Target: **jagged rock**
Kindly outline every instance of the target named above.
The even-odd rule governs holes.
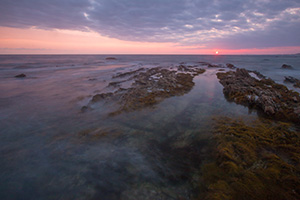
[[[19,78],[25,78],[26,76],[26,75],[22,73],[22,74],[17,75],[14,77]]]
[[[283,64],[281,68],[284,69],[293,69],[293,67],[291,65]]]
[[[91,102],[97,102],[112,96],[114,94],[112,93],[100,93],[102,94],[97,94],[93,96]]]
[[[189,70],[188,67],[187,67],[183,65],[179,65],[178,68],[179,71],[188,71]]]
[[[296,87],[300,88],[300,80],[297,79],[291,76],[288,76],[287,78],[286,76],[284,82],[292,83],[294,87]]]
[[[254,71],[247,70],[249,71],[247,72],[251,72],[254,73],[257,77],[261,79],[265,79],[267,77],[263,75],[259,72],[254,70]]]
[[[231,69],[235,69],[236,68],[233,64],[229,63],[227,63],[226,66]]]
[[[118,74],[112,77],[115,78],[121,78],[126,76],[130,76],[138,73],[139,72],[146,70],[143,68],[142,68],[132,71],[127,72]]]
[[[251,76],[246,69],[237,69],[235,72],[231,71],[224,73],[217,73],[218,78],[220,79],[220,83],[224,86],[223,92],[226,98],[239,104],[257,108],[263,111],[267,115],[277,119],[286,121],[287,120],[295,122],[300,122],[300,116],[295,110],[297,107],[300,100],[299,93],[289,90],[286,86],[276,83],[270,79],[263,78],[259,80]]]

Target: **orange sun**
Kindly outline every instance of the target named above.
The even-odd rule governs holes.
[[[220,53],[217,51],[214,53],[217,55]]]

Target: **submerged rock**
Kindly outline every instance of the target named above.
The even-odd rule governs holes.
[[[294,68],[290,65],[284,64],[280,67],[283,69],[292,69]]]
[[[87,106],[83,106],[81,109],[81,112],[85,112],[89,109],[88,108]]]
[[[217,73],[217,77],[220,79],[220,83],[224,86],[223,92],[227,99],[234,102],[251,107],[257,108],[261,110],[267,115],[276,119],[287,121],[300,122],[300,115],[296,112],[300,107],[299,103],[300,99],[299,93],[289,90],[286,86],[279,84],[275,83],[273,80],[264,78],[258,79],[252,77],[246,69],[238,69],[235,71],[231,71],[224,73]]]
[[[25,78],[26,76],[26,75],[22,73],[22,74],[17,75],[14,77],[19,78]]]

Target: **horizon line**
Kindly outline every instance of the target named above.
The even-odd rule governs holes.
[[[0,56],[7,56],[12,55],[16,56],[21,55],[58,55],[56,56],[63,55],[100,55],[109,56],[113,55],[118,56],[128,56],[132,55],[143,56],[147,55],[160,56],[246,56],[251,55],[260,56],[283,55],[300,55],[300,53],[291,53],[273,54],[216,54],[218,55],[214,54],[100,54],[90,53],[92,54],[84,53],[79,54],[73,53],[63,53],[51,54],[47,53],[43,54],[44,53],[39,54],[35,53],[31,53],[27,54],[23,53],[14,54],[16,53],[1,54],[0,52]]]

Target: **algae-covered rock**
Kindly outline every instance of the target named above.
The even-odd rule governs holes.
[[[250,75],[248,70],[244,69],[238,69],[235,71],[231,71],[224,73],[217,73],[217,77],[220,79],[220,83],[224,86],[223,92],[227,99],[236,103],[259,109],[263,111],[267,115],[273,118],[286,121],[300,122],[300,116],[297,112],[300,106],[298,102],[300,102],[300,98],[299,93],[289,90],[286,86],[279,84],[275,83],[273,80],[265,78],[260,75],[259,79],[254,77]]]
[[[174,96],[179,96],[184,94],[188,92],[192,89],[194,85],[193,78],[196,76],[205,72],[205,70],[197,67],[180,65],[178,68],[178,71],[173,70],[165,69],[158,67],[145,70],[143,68],[130,72],[126,72],[113,77],[114,78],[119,78],[127,76],[133,76],[128,80],[133,80],[131,87],[127,89],[120,88],[113,93],[103,93],[94,95],[90,103],[99,102],[97,101],[106,100],[113,101],[118,103],[119,107],[116,111],[112,112],[111,115],[119,114],[125,111],[132,111],[140,109],[154,105],[162,101],[166,98]],[[109,86],[119,87],[122,81],[109,83]]]
[[[247,199],[266,200],[264,199],[293,200],[300,199],[300,133],[292,130],[290,124],[281,122],[277,123],[270,121],[255,121],[248,125],[242,121],[226,118],[216,119],[216,124],[214,136],[216,147],[213,156],[215,160],[205,165],[202,170],[204,186],[202,190],[207,192],[200,194],[199,199],[230,199],[234,200]]]

